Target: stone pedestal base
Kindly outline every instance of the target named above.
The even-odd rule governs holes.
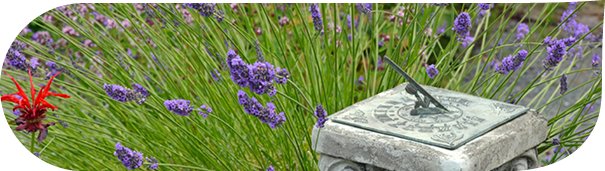
[[[327,121],[321,129],[314,127],[312,135],[312,146],[316,152],[321,153],[319,168],[323,171],[364,171],[368,170],[377,171],[387,170],[406,171],[510,171],[531,169],[537,167],[538,161],[535,148],[546,140],[548,131],[547,119],[536,111],[525,107],[512,105],[492,100],[475,97],[433,87],[424,87],[451,109],[451,113],[445,114],[427,114],[411,117],[410,110],[415,109],[412,97],[405,88],[407,83],[394,88],[357,103],[331,115],[331,119]]]
[[[389,170],[377,167],[372,165],[360,163],[328,155],[321,155],[319,161],[318,166],[321,171],[389,171]],[[526,151],[521,155],[494,169],[491,171],[516,171],[527,170],[537,168],[539,163],[536,149],[533,148]]]
[[[538,154],[536,148],[531,148],[533,149],[528,150],[521,155],[494,169],[491,171],[516,171],[533,169],[538,167],[539,162],[538,158]]]
[[[328,121],[323,129],[313,129],[313,148],[317,142],[316,151],[322,154],[319,166],[322,171],[343,170],[377,170],[381,169],[403,171],[488,171],[493,170],[498,171],[519,170],[536,168],[538,164],[535,147],[546,139],[548,128],[546,119],[534,110],[530,111],[500,126],[454,150],[446,149],[374,132]]]

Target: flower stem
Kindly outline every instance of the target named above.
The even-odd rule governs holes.
[[[30,149],[33,154],[34,152],[34,143],[35,139],[34,141],[35,137],[35,133],[34,132],[30,132],[31,136],[30,143],[31,141],[30,145]]]
[[[305,106],[299,102],[288,96],[284,93],[279,91],[277,91],[277,94],[279,94],[285,97],[291,101],[294,102],[300,106],[304,109],[311,113],[313,113],[313,110],[310,109]]]

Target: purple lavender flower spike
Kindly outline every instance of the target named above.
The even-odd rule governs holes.
[[[267,103],[266,105],[267,107],[262,110],[260,115],[259,118],[261,121],[261,122],[269,124],[272,129],[275,129],[274,125],[277,120],[276,119],[277,114],[276,113],[276,106],[272,103]]]
[[[592,68],[598,68],[601,60],[601,57],[596,53],[593,54],[592,63]],[[596,71],[594,72],[596,76],[597,75],[599,74],[599,71]]]
[[[430,78],[434,79],[434,77],[440,72],[435,68],[435,64],[432,64],[428,66],[426,70],[427,73]]]
[[[381,71],[385,69],[383,65],[384,61],[383,63],[383,57],[379,56],[378,55],[378,59],[376,61],[376,66],[378,67],[377,70],[381,70]]]
[[[130,150],[129,148],[122,146],[121,145],[119,141],[116,145],[116,150],[114,154],[121,162],[126,168],[130,170],[138,168],[142,165],[143,161],[143,154],[139,152]]]
[[[579,23],[574,19],[578,16],[575,14],[571,15],[577,7],[577,3],[575,2],[571,2],[566,11],[564,11],[561,17],[560,29],[567,32],[570,35],[577,38],[588,32],[589,32],[588,26],[585,25],[581,23]],[[564,20],[568,17],[569,17],[566,21]]]
[[[128,90],[127,90],[121,86],[112,84],[104,84],[104,88],[103,88],[108,96],[109,96],[113,99],[122,102],[126,102],[127,100],[126,94],[128,94]]]
[[[212,77],[213,77],[214,80],[220,83],[220,79],[219,79],[221,75],[216,68],[215,70],[214,68],[214,72],[210,72]]]
[[[25,55],[21,54],[21,50],[25,48],[25,44],[19,41],[15,40],[11,45],[6,55],[6,59],[8,62],[8,64],[19,70],[27,72],[30,68],[35,74],[36,70],[36,67],[31,66],[31,64],[26,60]],[[32,58],[32,62],[34,62],[33,59],[35,58]],[[35,60],[37,66],[37,59],[36,61]]]
[[[347,14],[347,23],[348,29],[351,29],[351,15]]]
[[[492,4],[490,3],[478,3],[479,8],[484,11],[487,10],[489,10],[491,8]]]
[[[225,13],[224,12],[220,10],[216,10],[215,13],[217,15],[213,16],[215,17],[215,20],[216,18],[218,22],[222,22],[225,17]]]
[[[563,75],[562,73],[562,75],[560,79],[560,94],[564,94],[568,89],[567,84],[567,78],[564,73]]]
[[[275,171],[275,169],[271,164],[267,169],[266,171]]]
[[[474,41],[474,37],[468,36],[467,37],[466,36],[462,42],[462,46],[465,48],[469,45]]]
[[[562,40],[565,45],[566,46],[570,46],[574,44],[576,40],[576,38],[574,37],[567,37],[569,38],[562,39]]]
[[[269,124],[272,129],[275,129],[282,126],[286,121],[286,119],[284,115],[284,112],[280,112],[275,118],[273,122]]]
[[[459,16],[455,19],[454,24],[455,27],[451,29],[455,31],[457,31],[456,32],[458,36],[457,37],[459,41],[463,41],[466,36],[468,36],[471,28],[471,20],[469,14],[465,12],[463,12],[459,14]]]
[[[559,145],[560,143],[559,139],[557,138],[553,138],[552,143],[554,145]]]
[[[245,63],[241,58],[238,57],[231,60],[231,66],[230,71],[232,80],[238,85],[241,87],[247,87],[250,83],[252,76],[252,67],[246,64]]]
[[[203,106],[199,106],[201,107],[197,109],[200,110],[198,114],[203,115],[204,118],[207,118],[208,114],[210,114],[212,112],[212,108],[209,107],[205,105],[201,105]]]
[[[546,47],[547,51],[547,55],[546,59],[543,60],[543,65],[546,70],[551,70],[552,68],[557,66],[559,62],[563,61],[563,56],[567,53],[566,49],[566,45],[564,44],[563,40],[557,40],[555,37],[554,39],[549,41],[550,45]]]
[[[505,102],[512,104],[515,104],[516,100],[517,99],[513,98],[511,100],[511,95],[508,96],[509,100]]]
[[[263,54],[262,53],[260,46],[257,39],[256,41],[255,39],[255,50],[257,54],[257,60],[261,62],[266,62],[266,61]]]
[[[232,68],[232,65],[231,64],[233,59],[238,58],[239,58],[239,55],[236,54],[235,51],[234,51],[231,49],[229,49],[228,53],[227,51],[227,55],[226,62],[228,67],[231,68]]]
[[[165,69],[167,68],[165,67],[164,66],[161,62],[159,58],[155,58],[157,57],[152,53],[150,53],[152,57],[153,60],[157,63],[158,67],[162,67],[160,68]]]
[[[361,76],[356,80],[357,84],[358,85],[362,85],[364,82],[364,78],[365,77]]]
[[[193,107],[191,105],[189,100],[180,99],[176,99],[174,100],[166,100],[164,103],[165,107],[170,111],[176,114],[183,116],[187,116],[193,111]]]
[[[552,37],[550,36],[547,37],[542,40],[544,40],[543,45],[546,46],[550,46],[552,42]]]
[[[323,27],[321,18],[322,16],[319,12],[319,7],[315,4],[311,4],[309,8],[309,10],[311,13],[313,20],[314,26],[316,31],[321,31]]]
[[[14,113],[13,114],[16,116],[20,116],[22,112],[20,111],[22,110],[16,110],[12,112]]]
[[[501,74],[506,74],[510,72],[511,71],[516,71],[523,63],[523,62],[527,56],[528,52],[525,50],[521,50],[514,56],[510,55],[502,60],[500,64],[496,65],[495,70],[497,72]]]
[[[594,106],[593,105],[589,103],[589,104],[586,105],[584,109],[584,111],[586,111],[587,115],[589,113],[593,113],[594,111]]]
[[[272,66],[269,62],[255,62],[253,66],[251,67],[252,71],[252,77],[251,77],[249,82],[249,86],[251,90],[259,95],[265,94],[273,91],[275,88],[273,85],[273,81],[276,77],[275,78],[276,74],[275,72],[273,64]]]
[[[574,30],[573,31],[572,36],[578,38],[582,37],[584,34],[588,33],[590,29],[589,30],[588,26],[581,23],[577,23],[577,24]]]
[[[281,69],[280,67],[277,67],[276,72],[277,70],[277,76],[279,76],[280,77],[275,77],[274,81],[278,84],[285,84],[287,81],[291,76],[289,72],[288,72],[286,68]]]
[[[150,95],[148,91],[143,87],[139,84],[135,83],[132,83],[132,86],[134,90],[135,91],[146,97]]]
[[[517,28],[517,39],[519,40],[524,39],[527,34],[529,33],[529,29],[528,25],[524,23],[520,23],[518,27]]]
[[[47,67],[52,69],[57,68],[57,63],[56,63],[52,61],[47,61],[46,64]]]
[[[317,121],[317,125],[315,125],[319,128],[323,128],[324,127],[324,123],[328,120],[330,119],[326,117],[327,115],[327,111],[325,111],[324,107],[320,104],[318,104],[315,111],[314,115],[316,116],[318,120]]]
[[[215,11],[215,7],[216,3],[184,3],[183,5],[187,7],[192,8],[196,10],[203,16],[208,17],[212,16],[212,13],[213,15]]]
[[[276,129],[277,127],[281,127],[285,121],[285,117],[283,112],[276,114],[276,106],[272,103],[268,103],[266,108],[261,105],[254,97],[250,98],[243,90],[239,90],[238,95],[238,103],[242,105],[245,112],[258,118],[263,123],[269,124],[272,129]]]
[[[247,93],[242,90],[239,90],[238,93],[238,103],[243,106],[244,111],[249,114],[251,115],[258,116],[258,114],[262,108],[262,106],[254,97],[250,98],[247,94]]]
[[[159,167],[158,164],[158,160],[156,158],[152,157],[151,158],[147,157],[145,158],[149,163],[153,163],[150,165],[148,165],[148,169],[154,170],[158,168]]]
[[[364,14],[365,14],[369,15],[372,9],[372,3],[356,3],[356,7],[358,10],[360,12]]]
[[[443,25],[437,28],[437,30],[436,34],[439,35],[440,35],[445,32],[445,30],[447,26],[447,22],[445,20],[443,24]]]

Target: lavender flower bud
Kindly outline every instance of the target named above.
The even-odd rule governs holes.
[[[567,76],[566,78],[565,74],[562,74],[561,78],[560,79],[560,94],[564,94],[567,90],[568,89],[567,84]]]
[[[459,14],[459,16],[455,19],[454,24],[455,27],[451,29],[457,32],[458,38],[459,41],[463,41],[466,36],[468,36],[471,28],[471,20],[469,14],[465,12],[463,12]]]
[[[427,73],[429,77],[434,79],[434,78],[439,72],[435,67],[435,66],[436,65],[432,64],[428,66],[426,70]]]
[[[189,100],[180,99],[176,99],[174,100],[166,100],[164,103],[165,107],[170,111],[176,114],[184,116],[188,116],[193,110],[193,108],[191,105]]]
[[[518,27],[517,28],[517,38],[518,40],[523,39],[525,38],[525,34],[526,36],[529,32],[529,28],[528,25],[524,23],[520,23]]]
[[[327,117],[327,113],[321,104],[318,104],[315,111],[314,116],[316,116],[318,120],[316,125],[318,128],[322,128],[324,127],[324,123],[330,119],[328,118]]]
[[[314,26],[316,31],[321,31],[323,27],[321,17],[322,17],[320,13],[319,12],[319,7],[315,4],[311,4],[309,8],[309,10],[311,13],[313,20]]]

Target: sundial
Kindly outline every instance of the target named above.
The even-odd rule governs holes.
[[[501,125],[527,112],[529,108],[466,94],[428,86],[420,85],[385,55],[385,61],[408,81],[405,85],[377,95],[361,104],[352,106],[348,111],[330,116],[334,122],[414,141],[448,149],[455,149]]]

